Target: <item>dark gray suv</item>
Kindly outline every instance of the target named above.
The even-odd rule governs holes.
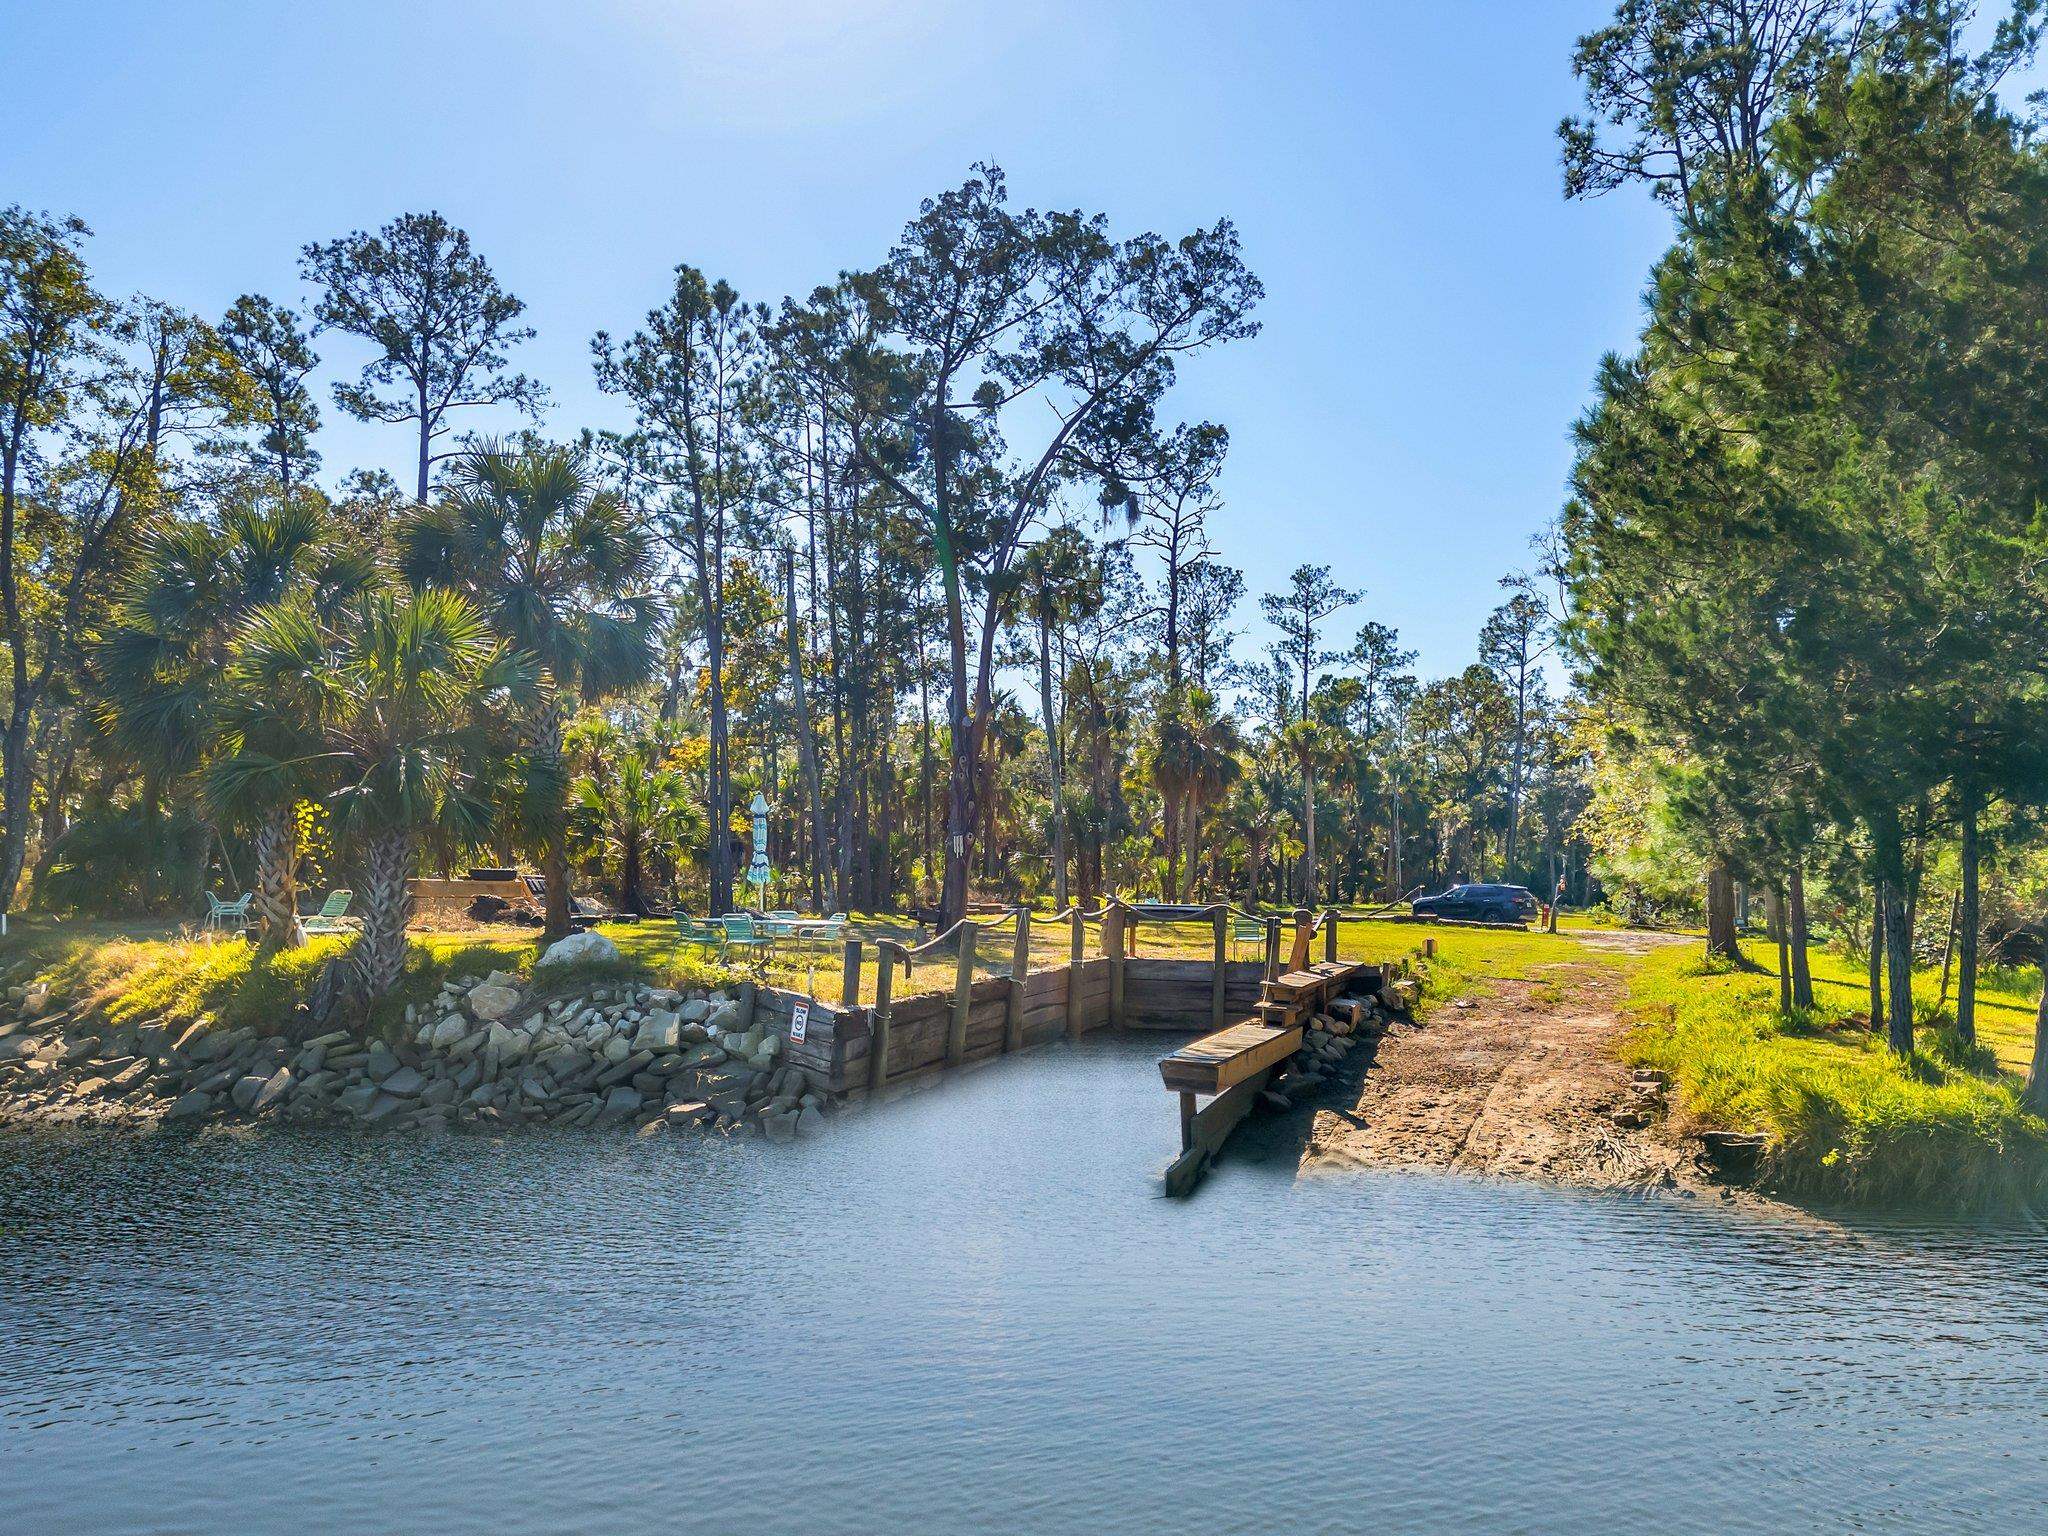
[[[1540,913],[1540,902],[1528,888],[1517,885],[1493,884],[1463,884],[1438,894],[1417,899],[1410,905],[1413,915],[1465,921],[1523,922],[1534,920]]]

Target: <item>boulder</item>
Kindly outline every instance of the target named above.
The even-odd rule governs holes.
[[[427,1042],[436,1048],[444,1050],[458,1043],[471,1032],[472,1025],[460,1013],[451,1013],[434,1025]]]
[[[607,1118],[623,1118],[637,1113],[645,1101],[639,1091],[623,1083],[611,1088],[603,1102],[602,1114]]]
[[[569,935],[550,946],[536,962],[535,969],[578,963],[603,962],[618,962],[621,957],[616,945],[607,937],[592,929],[582,933]]]
[[[279,1068],[263,1085],[247,1108],[250,1114],[261,1114],[290,1092],[296,1080],[290,1066]]]
[[[240,1077],[233,1085],[231,1091],[231,1099],[236,1108],[245,1112],[249,1111],[256,1098],[265,1086],[266,1078],[254,1075]]]
[[[344,1090],[336,1099],[336,1107],[345,1112],[362,1118],[378,1098],[378,1091],[374,1084],[358,1083]]]
[[[410,1098],[418,1095],[425,1086],[425,1079],[419,1071],[410,1067],[402,1067],[381,1081],[380,1086],[385,1094],[397,1097]]]
[[[525,1055],[529,1045],[529,1037],[521,1031],[507,1028],[501,1024],[491,1023],[486,1045],[495,1051],[500,1062],[516,1061]]]
[[[684,1002],[678,1011],[679,1018],[686,1024],[701,1024],[706,1020],[712,1007],[706,998],[696,997]]]
[[[468,1011],[480,1022],[494,1023],[507,1017],[519,1005],[520,995],[516,987],[485,981],[470,991],[467,998]]]
[[[664,1011],[656,1011],[648,1016],[640,1025],[632,1040],[633,1051],[670,1052],[677,1050],[681,1043],[681,1024],[677,1015]]]
[[[181,1121],[203,1117],[212,1109],[214,1101],[210,1093],[195,1090],[184,1094],[175,1101],[166,1112],[165,1119],[171,1121]]]
[[[771,1143],[787,1143],[793,1141],[797,1134],[797,1116],[779,1111],[770,1111],[761,1116],[760,1123],[763,1133]]]

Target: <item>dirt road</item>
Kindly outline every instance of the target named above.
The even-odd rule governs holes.
[[[1663,1113],[1638,1114],[1647,1104],[1614,1051],[1626,1026],[1620,1015],[1625,979],[1618,968],[1591,956],[1542,966],[1527,980],[1496,980],[1482,997],[1450,999],[1419,1025],[1397,1024],[1374,1044],[1357,1052],[1319,1101],[1295,1110],[1304,1173],[1363,1167],[1423,1167],[1545,1179],[1589,1188],[1659,1187],[1695,1183],[1692,1147],[1668,1131]],[[1627,950],[1662,942],[1654,935],[1602,935],[1593,946]]]

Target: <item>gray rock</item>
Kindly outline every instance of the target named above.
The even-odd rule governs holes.
[[[171,1121],[180,1121],[199,1118],[209,1113],[213,1106],[213,1098],[210,1093],[194,1090],[179,1097],[166,1112],[165,1119]]]
[[[402,1067],[379,1082],[383,1092],[389,1095],[408,1098],[417,1096],[425,1086],[425,1079],[419,1071],[410,1067]]]
[[[763,1133],[770,1142],[780,1144],[793,1141],[797,1133],[797,1117],[783,1112],[771,1111],[762,1115],[760,1122]]]
[[[365,1115],[378,1097],[378,1091],[373,1084],[359,1083],[349,1087],[339,1094],[336,1100],[336,1107],[345,1112],[360,1117]]]
[[[536,971],[554,966],[584,962],[618,962],[621,957],[616,945],[603,934],[590,930],[563,938],[552,945],[540,956],[535,966]]]
[[[266,1085],[266,1079],[259,1076],[250,1075],[242,1077],[233,1084],[231,1091],[231,1099],[236,1108],[245,1112],[249,1110]]]
[[[281,1066],[263,1085],[247,1108],[251,1114],[262,1114],[290,1092],[296,1081],[295,1075],[289,1066]]]
[[[455,1045],[472,1032],[472,1024],[459,1013],[451,1013],[434,1025],[427,1042],[436,1048],[444,1050]]]
[[[740,1020],[740,1009],[736,1002],[726,1001],[711,1010],[704,1019],[707,1029],[727,1030],[737,1027]]]
[[[632,1047],[634,1051],[675,1052],[681,1045],[681,1024],[677,1015],[664,1011],[656,1011],[648,1016],[640,1025],[632,1040]]]
[[[604,1045],[602,1055],[607,1062],[614,1064],[622,1062],[633,1053],[633,1047],[623,1035],[613,1035]]]
[[[806,1106],[800,1110],[795,1119],[795,1131],[798,1136],[808,1137],[822,1131],[826,1124],[825,1117],[818,1108]]]
[[[518,1005],[521,996],[515,987],[494,984],[486,982],[473,989],[468,996],[468,1007],[472,1015],[480,1022],[492,1023],[505,1019]]]
[[[488,1034],[487,1047],[496,1050],[499,1061],[506,1062],[519,1060],[526,1054],[530,1041],[522,1031],[507,1028],[501,1024],[492,1023]]]
[[[360,1117],[364,1123],[378,1123],[389,1119],[409,1106],[407,1101],[385,1093],[379,1093],[364,1113]]]
[[[645,1101],[639,1091],[625,1084],[620,1084],[612,1087],[603,1102],[602,1113],[608,1118],[622,1118],[637,1113]]]

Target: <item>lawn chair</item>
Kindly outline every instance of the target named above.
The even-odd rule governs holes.
[[[1240,947],[1251,946],[1253,960],[1262,959],[1265,940],[1265,924],[1257,918],[1233,917],[1230,936],[1232,958],[1236,959]]]
[[[245,893],[236,901],[224,901],[209,891],[207,897],[209,908],[205,920],[205,926],[208,930],[219,928],[238,930],[247,926],[254,893]]]
[[[346,915],[352,900],[352,890],[338,887],[328,895],[317,914],[301,920],[302,931],[309,936],[353,933],[360,928],[362,920]]]
[[[773,950],[775,936],[764,929],[760,922],[749,914],[728,914],[716,920],[724,930],[726,947],[747,951],[763,969]]]
[[[687,946],[697,946],[706,949],[714,958],[722,957],[727,940],[725,927],[711,921],[700,921],[678,912],[675,916],[680,944]]]

